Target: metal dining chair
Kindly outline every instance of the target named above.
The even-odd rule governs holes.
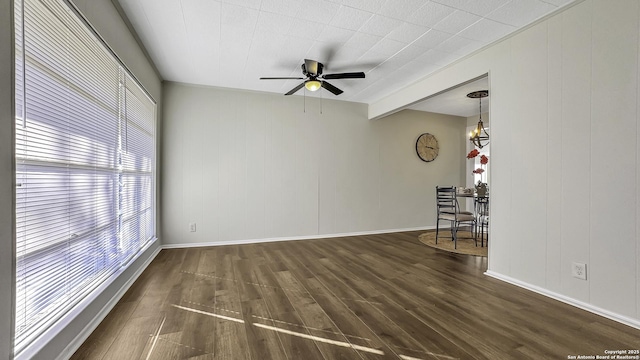
[[[461,224],[469,224],[471,227],[471,231],[477,247],[477,241],[474,230],[476,227],[476,216],[471,212],[461,210],[456,196],[457,192],[456,187],[452,186],[436,186],[436,193],[437,218],[436,229],[436,237],[435,241],[437,245],[439,234],[439,225],[440,221],[450,221],[451,237],[454,242],[454,249],[457,249],[457,232]]]
[[[476,228],[480,227],[476,232],[476,237],[479,233],[481,241],[481,246],[485,246],[484,245],[485,234],[488,245],[488,236],[489,214],[489,196],[478,196],[474,198],[475,211],[476,215]]]

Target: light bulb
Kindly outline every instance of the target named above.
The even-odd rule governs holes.
[[[308,80],[305,82],[305,86],[307,90],[312,91],[317,91],[321,86],[321,82],[317,80]]]

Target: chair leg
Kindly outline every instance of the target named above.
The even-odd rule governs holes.
[[[479,225],[479,228],[481,240],[481,247],[485,246],[484,245],[484,234],[485,232],[484,223],[482,220]]]
[[[488,223],[485,223],[484,220],[482,224],[483,230],[483,241],[484,239],[484,234],[486,230],[486,237],[487,247],[488,245]]]
[[[438,240],[439,226],[439,219],[437,219],[436,228],[436,235],[435,242],[437,245]]]
[[[483,234],[482,239],[484,242],[484,238],[486,234],[487,240],[488,242],[489,240],[489,228],[483,224],[482,225]]]
[[[477,238],[478,230],[478,226],[477,217],[473,225],[473,234],[475,234],[474,239],[477,247]]]
[[[454,243],[454,249],[457,249],[457,234],[458,224],[457,224],[454,222],[452,222],[452,236]]]
[[[455,225],[455,221],[451,221],[450,224],[451,236],[451,240],[454,241],[456,234],[456,232],[455,232],[457,229]]]
[[[472,228],[472,235],[474,239],[475,246],[477,247],[477,234],[478,236],[477,222],[474,222]]]
[[[459,225],[460,224],[456,225],[455,231],[454,242],[454,249],[457,249],[457,240],[458,236],[457,235]]]

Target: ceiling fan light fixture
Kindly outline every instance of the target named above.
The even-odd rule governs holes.
[[[312,91],[317,91],[321,86],[322,85],[320,81],[313,79],[311,80],[309,80],[305,81],[305,86],[307,90]]]

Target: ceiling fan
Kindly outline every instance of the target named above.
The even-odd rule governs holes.
[[[339,73],[331,74],[322,74],[324,65],[318,61],[305,59],[303,64],[301,66],[304,77],[261,77],[260,80],[286,80],[290,79],[305,80],[284,95],[292,95],[303,87],[305,87],[311,91],[317,91],[321,86],[335,95],[340,95],[343,91],[327,82],[326,79],[338,79],[361,78],[365,78],[365,72],[359,72]]]

